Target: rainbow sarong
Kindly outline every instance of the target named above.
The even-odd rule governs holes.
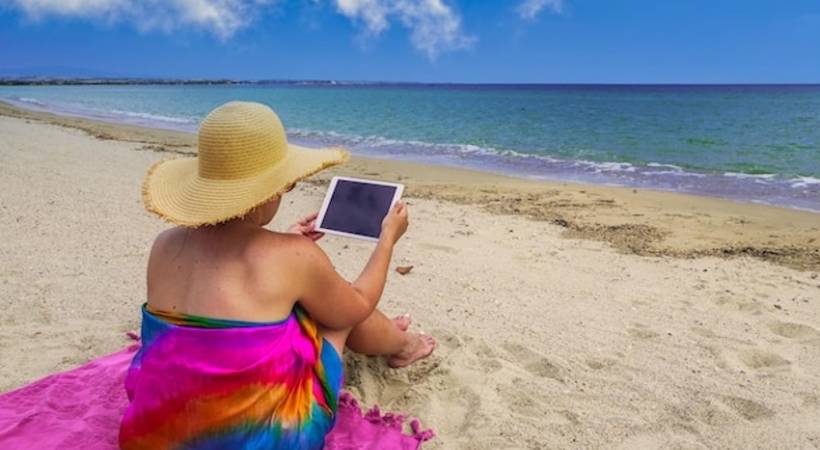
[[[153,311],[144,306],[142,313],[142,346],[132,361],[125,380],[126,390],[130,401],[120,427],[119,442],[122,449],[208,449],[227,448],[260,449],[320,449],[336,418],[338,395],[342,383],[343,367],[340,357],[333,347],[319,336],[316,324],[298,305],[287,319],[273,323],[258,323],[215,319]]]

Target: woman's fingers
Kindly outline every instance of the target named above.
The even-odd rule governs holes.
[[[406,217],[408,212],[406,206],[406,204],[402,201],[398,201],[396,204],[396,213],[397,215]]]
[[[314,222],[318,216],[318,211],[317,211],[306,216],[299,221],[300,224],[305,225],[306,225],[311,222]]]
[[[304,230],[309,231],[314,231],[316,227],[316,223],[315,219],[310,221],[304,225]]]
[[[315,230],[316,226],[316,220],[318,216],[318,211],[305,216],[295,224],[290,227],[287,231],[298,233],[310,238],[315,241],[324,236],[324,233],[316,232]]]

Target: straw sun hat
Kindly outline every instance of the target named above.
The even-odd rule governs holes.
[[[212,111],[201,124],[198,135],[198,157],[174,159],[157,163],[147,172],[142,191],[145,208],[174,224],[190,227],[215,224],[243,216],[255,207],[282,193],[294,183],[323,169],[347,161],[349,153],[341,149],[312,150],[288,144],[284,128],[276,114],[268,107],[259,103],[229,102]]]

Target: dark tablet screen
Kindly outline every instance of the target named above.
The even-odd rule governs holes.
[[[388,212],[395,194],[396,186],[374,184],[338,179],[321,224],[321,228],[374,238],[378,238],[380,234],[382,221]]]

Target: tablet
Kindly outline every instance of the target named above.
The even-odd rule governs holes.
[[[344,177],[333,177],[318,216],[316,230],[327,233],[376,241],[379,237],[383,220],[396,201],[400,199],[404,186],[400,184]]]

